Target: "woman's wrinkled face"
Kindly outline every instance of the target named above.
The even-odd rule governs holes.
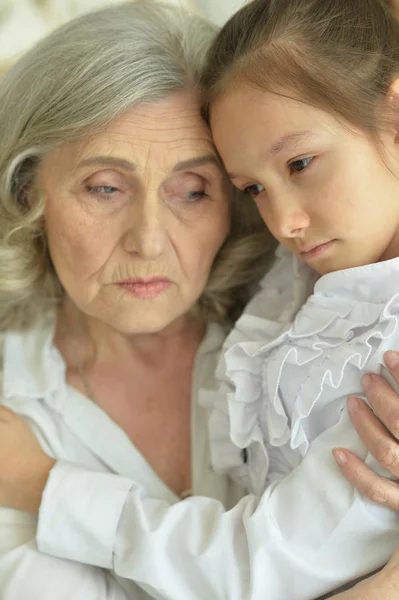
[[[48,155],[39,169],[38,184],[46,196],[45,223],[51,257],[60,280],[67,294],[81,311],[106,323],[122,333],[141,333],[161,331],[188,312],[204,290],[214,260],[229,231],[229,184],[213,146],[210,133],[200,116],[198,97],[188,93],[180,93],[158,102],[138,105],[113,122],[105,129],[82,142],[66,144]]]
[[[382,141],[385,156],[370,137],[343,124],[330,114],[299,101],[252,87],[242,82],[230,89],[214,103],[211,113],[211,124],[216,146],[234,185],[243,190],[247,190],[256,203],[263,219],[274,237],[289,250],[321,274],[372,263],[399,256],[399,182],[398,139],[396,131],[388,132]]]

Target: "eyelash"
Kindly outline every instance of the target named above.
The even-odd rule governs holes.
[[[311,156],[295,160],[290,163],[288,165],[290,169],[291,170],[294,164],[299,163],[306,161],[310,161],[304,166],[304,168],[297,171],[294,168],[293,172],[295,173],[299,173],[305,171],[308,167],[313,161],[315,157],[314,156]]]
[[[196,195],[196,197],[194,198],[188,198],[189,201],[193,201],[193,202],[202,200],[202,199],[206,197],[208,195],[202,190],[197,190],[199,191],[188,192],[187,196],[192,195]]]
[[[86,191],[90,194],[95,196],[99,196],[102,198],[109,199],[114,193],[118,191],[118,189],[112,186],[94,186],[86,185]],[[188,192],[187,196],[193,195],[197,196],[194,198],[188,197],[189,202],[195,202],[204,199],[207,195],[205,191],[199,190],[198,191]]]
[[[302,159],[295,160],[288,164],[289,169],[291,174],[297,174],[301,173],[307,169],[310,164],[314,161],[315,156],[309,156],[311,157],[306,157]],[[243,190],[247,193],[253,198],[259,195],[263,191],[264,187],[259,184],[251,184],[253,185],[246,186]],[[301,169],[297,170],[293,169],[293,165],[300,163],[306,161],[310,161]],[[258,187],[263,188],[263,189],[254,194],[253,193],[253,188]],[[250,192],[252,188],[252,193]]]
[[[100,196],[103,198],[110,198],[114,193],[118,191],[118,189],[111,185],[86,185],[86,191],[93,195],[94,196]],[[104,191],[104,190],[108,190],[109,191]]]

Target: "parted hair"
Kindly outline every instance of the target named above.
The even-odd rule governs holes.
[[[243,80],[259,88],[300,100],[334,114],[348,123],[372,135],[378,142],[378,133],[393,122],[389,111],[382,111],[381,106],[391,83],[399,75],[399,24],[394,15],[394,2],[389,0],[254,0],[247,4],[231,18],[216,37],[210,49],[202,83],[207,92],[204,114],[209,119],[212,103],[225,92],[233,81]]]
[[[207,50],[215,34],[215,28],[206,21],[179,8],[155,2],[139,2],[125,4],[86,15],[70,22],[43,39],[18,62],[0,81],[0,330],[29,328],[49,306],[59,303],[63,292],[49,255],[43,217],[46,200],[35,187],[35,176],[40,162],[47,153],[66,142],[84,138],[100,130],[129,108],[140,103],[160,100],[180,90],[199,90]],[[195,309],[207,320],[231,321],[239,315],[253,287],[267,268],[272,252],[273,242],[254,206],[238,194],[232,192],[231,232],[216,258],[206,287]]]

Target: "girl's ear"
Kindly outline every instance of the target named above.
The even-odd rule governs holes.
[[[392,121],[392,125],[394,136],[394,142],[399,144],[399,78],[395,78],[390,85],[387,95],[387,100],[390,114]]]

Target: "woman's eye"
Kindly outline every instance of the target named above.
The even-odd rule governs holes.
[[[264,191],[264,187],[262,185],[258,184],[253,184],[244,188],[245,193],[246,192],[253,198],[257,197],[258,195]]]
[[[202,190],[197,190],[199,191],[195,191],[189,192],[187,193],[187,197],[188,199],[193,201],[200,200],[206,196],[206,193]]]
[[[97,195],[108,196],[113,194],[118,191],[118,189],[112,186],[103,185],[101,186],[96,186],[86,185],[86,191],[87,191],[92,194]]]
[[[290,170],[295,173],[300,172],[306,169],[313,160],[315,158],[312,156],[313,157],[308,157],[301,159],[296,160],[290,163],[289,166]]]

